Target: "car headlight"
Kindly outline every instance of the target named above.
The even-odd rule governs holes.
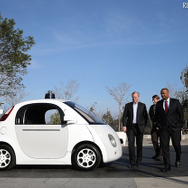
[[[114,137],[110,134],[108,134],[109,139],[113,147],[116,147],[117,145]]]

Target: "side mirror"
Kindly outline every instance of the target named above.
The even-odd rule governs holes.
[[[67,124],[73,124],[77,123],[76,118],[73,116],[65,115],[64,118],[64,122],[67,122]]]
[[[68,125],[71,124],[76,124],[76,120],[68,120],[66,121]]]

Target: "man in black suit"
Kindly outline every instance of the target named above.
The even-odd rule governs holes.
[[[179,100],[172,98],[169,97],[169,91],[166,87],[161,90],[161,94],[162,100],[159,101],[156,106],[155,120],[160,131],[160,135],[161,143],[163,153],[163,157],[165,168],[161,170],[163,171],[161,172],[166,172],[171,170],[170,154],[169,147],[169,142],[171,136],[172,141],[176,154],[176,160],[175,165],[176,167],[180,167],[181,152],[181,143],[180,145],[181,137],[181,130],[183,123],[183,110]]]
[[[148,117],[146,107],[144,103],[138,102],[140,96],[138,92],[133,92],[132,95],[132,102],[126,104],[125,107],[123,115],[123,126],[122,130],[127,133],[128,141],[129,154],[130,162],[130,168],[134,168],[136,164],[139,167],[141,167],[142,155],[142,150],[143,134],[145,127],[147,123]],[[136,137],[137,153],[137,158],[135,161],[135,139]]]
[[[158,95],[154,95],[153,97],[152,95],[153,106],[152,104],[149,110],[149,114],[151,121],[152,128],[151,129],[151,138],[155,152],[155,155],[151,158],[158,160],[162,160],[162,148],[160,143],[159,145],[159,137],[160,139],[159,129],[156,125],[155,121],[154,120],[156,108],[156,105],[157,103],[160,99]]]

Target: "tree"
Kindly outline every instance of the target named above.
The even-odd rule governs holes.
[[[61,83],[61,87],[59,88],[55,87],[55,92],[56,98],[61,99],[68,100],[73,99],[73,98],[79,87],[79,85],[76,80],[70,80],[65,86],[63,82]],[[74,99],[75,101],[79,99],[77,98]]]
[[[97,104],[97,102],[95,102],[90,106],[92,107],[86,107],[86,109],[87,109],[91,112],[96,116],[102,120],[102,118],[104,114],[104,112],[102,111],[97,110],[96,106]]]
[[[30,55],[26,54],[26,53],[32,46],[35,43],[33,37],[29,36],[24,38],[23,35],[23,31],[19,29],[14,29],[15,25],[15,23],[14,19],[3,18],[0,14],[0,96],[9,95],[15,95],[15,89],[20,88],[24,88],[24,85],[22,83],[23,78],[22,78],[27,72],[27,66],[30,65],[31,57]]]
[[[177,84],[173,84],[169,82],[167,82],[167,87],[170,93],[171,98],[172,97],[176,97],[177,91],[178,90],[180,89],[177,87]]]
[[[117,127],[118,128],[116,123],[116,119],[115,121],[111,114],[111,113],[107,108],[107,112],[102,116],[102,120],[107,124],[111,126],[115,131],[117,131]]]
[[[182,90],[176,92],[176,99],[177,97],[182,105],[184,112],[184,118],[187,122],[188,118],[188,96],[186,92],[186,91],[183,90],[181,91]]]
[[[118,131],[120,131],[121,124],[122,110],[121,111],[123,103],[125,102],[124,99],[125,101],[125,96],[127,93],[130,87],[129,85],[128,85],[124,82],[120,84],[119,85],[118,87],[114,87],[111,89],[108,87],[106,87],[106,88],[108,92],[115,100],[118,104],[119,112],[118,117],[119,121],[118,126]]]
[[[184,112],[184,119],[186,120],[186,124],[187,124],[188,118],[188,65],[186,65],[186,66],[181,73],[181,74],[180,78],[182,82],[184,85],[185,90],[184,90],[177,92],[177,96],[179,97],[181,102],[183,106]]]
[[[187,91],[185,92],[188,92],[188,65],[186,65],[186,69],[185,67],[181,73],[180,80],[181,78],[182,83],[183,83],[185,88],[186,88]]]
[[[186,66],[182,71],[180,76],[180,80],[181,80],[184,86],[184,87],[179,89],[174,85],[168,84],[168,85],[167,89],[168,88],[171,94],[171,97],[175,97],[175,98],[179,99],[180,103],[182,104],[184,112],[184,115],[185,125],[188,120],[188,65],[186,65]]]
[[[97,102],[92,103],[94,104],[88,109],[96,115],[95,108],[95,104],[96,106]]]
[[[60,88],[55,87],[55,94],[56,98],[61,99],[68,100],[73,99],[74,96],[78,89],[79,85],[76,80],[73,80],[69,81],[65,86],[63,82],[62,81],[61,86]],[[50,116],[50,122],[51,124],[55,124],[60,123],[61,125],[61,121],[60,116],[58,112],[54,113]],[[78,100],[78,98],[75,98],[75,100]]]
[[[16,95],[13,93],[8,94],[10,95],[6,95],[2,96],[2,97],[6,103],[10,105],[11,106],[13,106],[18,103],[22,101],[25,97],[29,95],[29,93],[25,92],[24,88],[16,88],[14,92],[16,93]]]

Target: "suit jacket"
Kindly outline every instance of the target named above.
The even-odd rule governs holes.
[[[163,105],[164,100],[160,100],[157,104],[156,106],[155,121],[160,130],[165,130],[169,127],[174,131],[178,130],[176,129],[181,129],[182,126],[183,128],[183,121],[184,117],[183,113],[183,109],[178,99],[170,98],[170,104],[168,109],[168,113],[166,114],[164,110]]]
[[[137,121],[140,132],[143,133],[146,125],[147,124],[148,116],[145,104],[140,102],[138,102],[137,117]],[[125,107],[123,115],[123,126],[126,126],[127,128],[127,132],[128,130],[133,128],[132,124],[133,120],[133,102],[132,102],[125,104]]]
[[[151,106],[149,110],[149,114],[151,121],[151,126],[152,124],[151,128],[152,128],[151,132],[156,131],[156,127],[157,129],[156,124],[154,120],[155,118],[156,105],[154,104],[152,105]]]
[[[153,123],[154,119],[155,113],[154,108],[156,108],[154,104],[150,107],[149,112],[150,118]]]

